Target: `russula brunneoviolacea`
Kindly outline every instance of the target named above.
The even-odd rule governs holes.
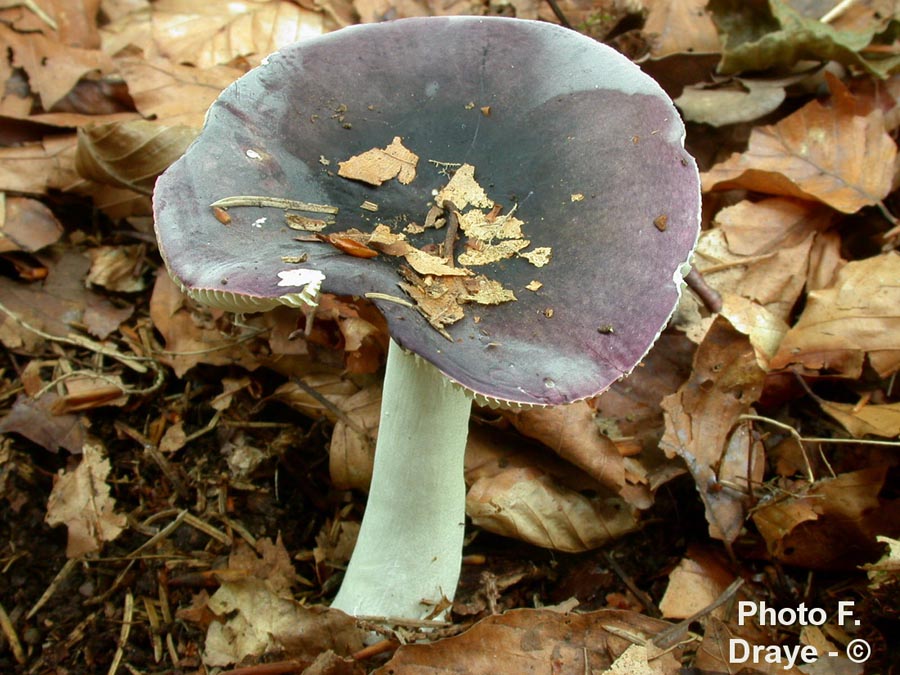
[[[233,311],[264,311],[278,305],[314,307],[318,292],[370,297],[387,319],[391,335],[373,477],[359,539],[334,606],[353,614],[422,618],[444,598],[452,599],[459,576],[464,524],[463,458],[472,398],[490,405],[546,406],[564,404],[595,395],[629,372],[647,352],[673,312],[699,228],[699,180],[695,162],[683,148],[684,126],[663,90],[621,54],[580,34],[550,24],[501,18],[441,17],[356,26],[286,47],[230,86],[211,107],[202,133],[185,155],[160,178],[153,198],[157,235],[169,272],[193,299]],[[519,217],[518,251],[484,265],[461,263],[464,253],[477,256],[500,242],[473,235],[474,225],[447,236],[447,229],[411,227],[435,218],[435,201],[444,221],[474,217],[483,224]],[[356,237],[363,248],[377,226],[396,242],[401,233],[414,251],[468,270],[464,279],[408,272],[412,257],[386,253],[390,245],[363,257],[326,242]],[[359,179],[342,163],[376,148],[401,157],[406,178]],[[469,284],[454,307],[462,317],[448,325],[416,306],[415,294],[439,294]],[[488,197],[466,205],[467,197],[445,191],[451,176],[467,170]],[[490,306],[477,303],[477,277],[496,282],[516,297]],[[315,238],[289,228],[280,198],[295,200],[294,221],[322,230]],[[230,198],[227,216],[210,205]]]

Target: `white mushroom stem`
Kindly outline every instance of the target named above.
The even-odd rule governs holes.
[[[373,475],[359,538],[339,592],[332,606],[354,615],[421,619],[430,615],[442,598],[453,599],[460,573],[465,513],[465,490],[463,466],[471,402],[465,391],[449,382],[436,368],[390,341]]]

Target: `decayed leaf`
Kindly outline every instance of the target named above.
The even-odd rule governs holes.
[[[728,74],[744,71],[759,71],[775,68],[788,69],[802,60],[837,61],[846,65],[858,67],[883,78],[900,62],[900,57],[890,55],[885,58],[869,58],[862,51],[874,38],[879,26],[871,22],[861,31],[839,30],[815,17],[804,17],[783,0],[769,0],[765,2],[746,2],[742,0],[710,0],[708,6],[720,31],[725,34],[723,58],[719,66],[720,72]]]
[[[754,128],[750,137],[748,151],[736,153],[701,176],[703,190],[747,189],[768,194],[790,196],[820,201],[843,213],[853,213],[864,207],[880,202],[891,190],[897,147],[885,129],[884,118],[880,110],[874,110],[865,116],[860,116],[844,97],[834,97],[830,108],[815,100],[774,125]]]
[[[729,320],[732,326],[742,333],[748,336],[756,355],[757,363],[764,369],[768,369],[769,362],[776,352],[784,336],[788,330],[788,325],[779,318],[760,305],[740,296],[727,292],[722,294],[723,305],[720,313]]]
[[[58,241],[64,232],[62,226],[49,208],[37,200],[20,197],[6,197],[0,191],[0,253],[15,251],[35,252]]]
[[[661,58],[674,54],[692,53],[690,54],[719,53],[721,49],[718,33],[710,15],[706,10],[707,0],[645,0],[647,15],[643,31],[649,36],[652,58]]]
[[[341,612],[320,607],[304,607],[292,599],[289,590],[294,574],[290,558],[279,541],[275,544],[262,540],[263,557],[259,558],[246,548],[240,548],[230,557],[228,569],[236,571],[236,575],[222,575],[220,587],[208,602],[209,609],[223,619],[209,624],[203,658],[209,666],[224,666],[239,662],[248,657],[258,657],[268,653],[279,654],[285,658],[314,659],[319,653],[330,649],[342,654],[351,654],[362,647],[365,633],[356,627],[355,620]]]
[[[367,490],[371,480],[375,443],[380,418],[381,398],[381,387],[373,385],[345,398],[336,401],[337,406],[343,414],[335,424],[329,450],[329,466],[333,484],[340,489],[348,489],[355,488]]]
[[[189,0],[164,0],[153,3],[153,37],[161,53],[176,63],[190,63],[202,68],[231,63],[236,59],[245,58],[254,66],[258,65],[263,57],[287,45],[302,39],[317,36],[323,32],[322,15],[285,0],[254,0],[250,2],[237,3],[226,0],[208,0],[200,4]]]
[[[83,421],[80,416],[74,414],[56,415],[51,412],[60,396],[53,392],[49,392],[37,399],[22,394],[18,397],[10,410],[0,421],[0,433],[18,433],[51,452],[57,452],[59,448],[64,448],[74,454],[80,452],[85,443],[87,432]]]
[[[879,497],[885,485],[888,468],[882,465],[877,466],[819,481],[812,485],[799,481],[786,485],[788,497],[771,502],[754,510],[753,521],[766,542],[771,555],[784,563],[811,569],[851,569],[880,551],[875,534],[897,537],[900,532],[900,500]]]
[[[435,203],[441,207],[445,201],[450,201],[458,210],[463,211],[470,205],[479,208],[491,208],[494,203],[475,179],[475,167],[468,164],[462,164],[455,172],[446,186],[442,188],[435,199]]]
[[[407,148],[403,146],[401,137],[395,136],[390,144],[383,149],[374,148],[340,163],[338,175],[345,178],[361,181],[374,186],[379,186],[383,183],[394,178],[404,185],[410,184],[415,178],[419,157]]]
[[[858,405],[827,401],[819,399],[818,402],[822,409],[836,420],[855,437],[859,438],[870,435],[892,438],[900,437],[900,403]]]
[[[51,525],[65,524],[68,528],[67,558],[75,558],[99,551],[104,543],[113,540],[121,534],[126,524],[126,515],[115,513],[115,501],[110,495],[110,486],[105,482],[111,467],[100,446],[87,442],[83,448],[81,463],[71,472],[61,472],[55,482],[48,501],[46,522]]]
[[[88,254],[92,262],[86,281],[91,284],[103,287],[111,291],[127,293],[139,292],[147,286],[142,274],[145,264],[146,249],[142,244],[132,246],[101,246],[89,249]]]
[[[677,567],[670,572],[668,585],[659,606],[663,616],[667,618],[682,619],[692,616],[710,606],[726,589],[735,577],[712,552],[694,547],[687,557],[682,558]],[[722,606],[713,611],[712,616],[725,617],[728,611],[728,607]]]
[[[896,337],[900,332],[900,255],[893,252],[846,264],[840,271],[834,287],[810,292],[805,309],[796,324],[787,333],[769,366],[776,369],[798,364],[811,371],[824,371],[844,377],[859,378],[865,356],[880,375],[886,377],[897,370],[899,346]]]
[[[182,155],[197,134],[196,128],[179,125],[173,126],[156,124],[145,120],[135,120],[126,122],[110,123],[80,128],[78,132],[78,148],[75,160],[77,173],[91,180],[150,194],[157,178],[169,165]]]
[[[519,432],[544,444],[564,459],[579,467],[600,483],[617,493],[625,486],[625,471],[623,459],[613,442],[602,434],[595,421],[595,413],[587,403],[583,401],[568,405],[507,413],[507,417]]]
[[[471,487],[466,498],[466,511],[474,524],[489,531],[519,539],[541,547],[570,552],[577,552],[599,547],[636,529],[638,524],[635,512],[621,499],[602,495],[588,497],[561,485],[546,474],[536,468],[509,468],[487,478],[479,478]]]
[[[686,120],[706,124],[717,127],[756,120],[776,110],[784,100],[786,96],[783,82],[770,82],[742,79],[720,84],[701,84],[685,87],[681,95],[675,101]]]
[[[714,616],[707,619],[705,633],[692,664],[702,672],[717,673],[729,673],[748,672],[765,675],[806,675],[806,669],[802,670],[796,667],[787,667],[786,659],[773,660],[767,657],[766,649],[772,643],[771,638],[767,639],[765,635],[753,630],[748,620],[743,627],[728,624]],[[748,652],[746,659],[738,665],[730,656],[732,647],[738,639],[746,641]],[[735,652],[736,656],[744,657],[742,646],[735,646],[741,652]],[[754,655],[753,649],[761,650]],[[828,666],[833,663],[829,659]]]
[[[634,644],[646,645],[648,656],[660,670],[652,672],[678,672],[683,645],[679,645],[670,651],[658,650],[649,643],[654,635],[669,627],[668,623],[633,612],[617,610],[603,610],[581,614],[564,614],[548,609],[537,610],[519,609],[485,619],[461,635],[431,643],[403,645],[385,666],[375,671],[373,675],[432,675],[436,673],[466,673],[470,675],[521,675],[525,673],[552,673],[556,675],[579,675],[606,672],[623,653]]]
[[[737,418],[748,412],[761,393],[764,371],[758,366],[754,352],[746,337],[734,330],[723,317],[719,317],[713,323],[697,352],[691,377],[676,393],[665,398],[662,404],[666,420],[666,431],[659,445],[671,456],[678,455],[684,459],[692,475],[705,506],[710,536],[729,542],[733,542],[742,528],[746,510],[750,505],[748,486],[757,484],[762,479],[763,461],[759,444],[751,440],[746,426]]]

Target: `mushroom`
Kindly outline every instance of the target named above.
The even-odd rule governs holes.
[[[391,333],[373,478],[359,538],[334,606],[352,614],[421,618],[454,594],[459,575],[464,527],[463,459],[472,399],[486,405],[553,406],[594,396],[631,371],[650,348],[675,307],[699,229],[699,182],[696,164],[683,147],[684,126],[664,91],[623,55],[578,33],[546,23],[501,18],[439,17],[355,26],[287,47],[231,85],[212,106],[198,140],[157,182],[153,204],[160,250],[172,276],[195,300],[234,311],[264,311],[280,304],[313,308],[318,292],[370,297],[385,317]],[[451,277],[409,272],[410,259],[372,243],[377,224],[395,243],[411,221],[421,224],[430,208],[449,225],[404,235],[410,247],[461,270],[469,293],[478,274],[510,291],[516,299],[485,305],[460,296],[459,319],[445,325],[415,299]],[[487,247],[459,221],[477,209],[486,220],[518,217],[528,248],[481,266],[460,263],[464,255]],[[337,175],[339,164],[373,150],[403,147],[416,156],[414,178],[377,181]],[[447,182],[466,171],[489,197],[483,206],[456,204]],[[285,207],[324,230],[318,236],[300,235],[285,225]],[[355,236],[352,247],[328,245]],[[372,250],[360,258],[353,248]]]

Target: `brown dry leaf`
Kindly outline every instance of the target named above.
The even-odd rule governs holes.
[[[707,0],[645,0],[643,4],[648,12],[643,31],[648,37],[651,49],[650,56],[656,59],[675,54],[689,53],[693,54],[714,53],[722,52],[718,33],[710,15],[706,10]]]
[[[90,73],[112,73],[114,69],[111,59],[101,51],[94,49],[84,49],[71,46],[39,33],[29,33],[23,34],[11,29],[5,23],[0,23],[0,44],[5,44],[12,55],[12,65],[25,71],[31,91],[39,95],[42,108],[48,111],[61,99],[69,93],[80,79]]]
[[[746,423],[739,423],[739,417],[748,412],[762,391],[764,372],[757,364],[754,352],[747,338],[739,333],[720,316],[713,323],[697,352],[691,377],[676,393],[662,400],[667,427],[659,446],[670,456],[678,455],[684,459],[705,505],[710,536],[730,543],[737,537],[743,525],[746,511],[750,504],[748,485],[759,484],[764,467],[760,444],[751,441]]]
[[[249,370],[253,370],[261,364],[248,347],[248,342],[239,340],[216,328],[210,314],[185,297],[165,271],[161,270],[157,276],[150,302],[150,316],[154,325],[165,340],[165,351],[156,356],[161,362],[173,368],[176,376],[181,377],[191,368],[200,363],[216,365],[238,364]]]
[[[663,617],[670,619],[684,619],[692,616],[710,606],[726,589],[734,579],[734,575],[712,551],[694,547],[688,553],[669,574],[669,582],[659,607]],[[722,606],[712,612],[712,616],[724,618],[728,612],[728,607]]]
[[[0,190],[5,191],[40,195],[46,193],[49,188],[64,188],[70,186],[77,178],[73,167],[67,161],[66,150],[75,146],[76,138],[74,134],[55,137],[46,137],[43,142],[11,147],[0,147]]]
[[[63,448],[74,454],[81,452],[87,437],[87,430],[82,417],[74,414],[56,415],[51,412],[60,396],[53,392],[49,392],[37,399],[24,395],[18,397],[10,410],[0,421],[0,434],[18,433],[51,452],[57,452],[59,448]]]
[[[602,610],[581,614],[565,614],[547,609],[518,609],[482,620],[461,635],[431,643],[403,645],[385,666],[375,671],[372,675],[433,675],[437,673],[465,673],[469,675],[521,675],[525,673],[552,673],[556,675],[580,675],[606,672],[623,653],[634,644],[644,644],[650,652],[648,656],[661,669],[653,672],[671,673],[678,672],[683,645],[669,651],[656,650],[649,643],[653,636],[669,627],[669,623],[633,612],[618,610]]]
[[[127,56],[116,59],[116,63],[138,110],[146,118],[151,118],[170,126],[182,125],[199,129],[203,123],[206,112],[225,87],[245,73],[240,69],[224,65],[203,69],[174,64],[165,59],[146,59]]]
[[[201,3],[190,0],[159,0],[152,5],[152,35],[159,53],[174,63],[190,64],[202,68],[231,63],[238,59],[246,59],[251,66],[257,66],[265,56],[296,41],[320,35],[323,31],[322,15],[285,0],[247,0],[243,2],[232,2],[228,0],[206,0]]]
[[[62,226],[49,208],[37,200],[20,197],[6,197],[0,191],[0,253],[15,251],[35,252],[58,241],[64,232]]]
[[[786,668],[786,659],[775,662],[766,661],[764,650],[762,660],[750,658],[739,664],[730,658],[732,644],[742,645],[734,649],[742,649],[740,653],[736,652],[736,657],[743,657],[743,644],[731,642],[738,639],[746,641],[751,652],[755,646],[765,648],[773,643],[763,635],[748,635],[749,628],[732,626],[726,624],[715,616],[708,618],[704,635],[693,663],[694,667],[705,673],[760,673],[764,675],[807,675],[806,668],[802,670],[796,667]]]
[[[735,79],[728,82],[711,85],[707,83],[694,84],[684,88],[681,95],[674,101],[687,121],[707,124],[716,127],[756,120],[777,110],[786,97],[784,81],[773,81],[741,79]]]
[[[855,437],[859,438],[870,435],[892,438],[900,437],[900,403],[880,404],[867,404],[860,406],[851,404],[832,402],[818,399],[820,406]]]
[[[294,382],[288,381],[278,387],[272,396],[304,414],[315,419],[324,417],[334,424],[338,420],[331,409],[327,407]],[[315,374],[299,378],[309,387],[339,408],[340,403],[360,390],[359,386],[347,378],[337,374]]]
[[[75,413],[106,406],[124,406],[129,397],[124,393],[124,386],[121,379],[118,375],[113,375],[97,373],[96,375],[83,375],[68,377],[65,381],[66,394],[58,399],[51,408],[51,412],[55,415]]]
[[[209,609],[221,618],[208,626],[203,661],[210,666],[224,666],[239,662],[248,657],[258,657],[268,654],[277,654],[284,658],[313,659],[321,652],[330,649],[340,654],[350,654],[362,648],[365,632],[356,627],[355,619],[335,610],[318,607],[304,607],[292,599],[290,589],[295,574],[289,556],[280,543],[265,542],[260,548],[261,558],[246,547],[239,547],[229,559],[228,569],[238,573],[233,575],[222,575],[220,587],[208,602]]]
[[[491,208],[494,203],[475,179],[475,167],[469,164],[462,164],[455,172],[446,186],[442,188],[435,199],[436,205],[443,205],[445,201],[449,201],[460,211],[464,211],[469,205],[481,208]]]
[[[460,254],[457,259],[461,265],[469,265],[474,266],[490,264],[513,257],[515,255],[524,248],[530,245],[530,240],[520,239],[510,239],[501,241],[494,243],[483,243],[479,247],[468,250]]]
[[[46,521],[51,526],[65,524],[68,529],[67,558],[76,558],[98,552],[104,543],[113,540],[119,536],[126,526],[126,515],[115,513],[115,501],[110,495],[110,487],[106,482],[111,466],[101,447],[87,442],[83,448],[81,461],[77,468],[70,472],[61,472],[56,478],[48,501]]]
[[[768,371],[768,365],[771,359],[775,354],[784,336],[788,330],[788,325],[782,320],[764,307],[750,300],[732,293],[725,292],[721,293],[723,304],[720,314],[729,320],[732,326],[748,337],[756,355],[757,362],[761,368]]]
[[[372,385],[336,403],[344,416],[338,418],[333,431],[329,452],[330,462],[329,466],[332,482],[340,489],[357,488],[367,490],[371,479],[376,437],[380,419],[381,397],[381,386]]]
[[[702,233],[695,256],[697,268],[720,293],[729,292],[753,300],[781,320],[788,319],[804,287],[809,272],[811,252],[824,231],[833,223],[832,211],[824,207],[786,198],[771,198],[756,202],[744,201],[721,210],[715,216],[716,227]]]
[[[93,125],[80,128],[78,132],[78,148],[75,160],[78,173],[87,179],[148,194],[152,192],[157,177],[182,154],[197,135],[197,130],[191,127],[162,125],[144,120]]]
[[[475,525],[489,531],[509,537],[513,537],[541,547],[570,552],[580,552],[599,547],[638,528],[637,513],[622,500],[603,493],[590,497],[562,485],[538,468],[509,468],[487,478],[479,478],[471,485],[466,498],[466,511]]]
[[[342,177],[363,182],[375,186],[379,186],[383,183],[394,178],[404,185],[410,184],[416,176],[416,169],[419,159],[417,155],[402,145],[402,137],[395,136],[390,144],[383,149],[374,148],[339,163],[338,175]]]
[[[897,371],[900,347],[896,338],[900,331],[900,254],[892,252],[870,258],[848,263],[839,271],[834,287],[809,292],[806,306],[798,321],[787,333],[770,365],[772,369],[785,368],[795,363],[810,371],[826,371],[830,374],[856,379],[861,376],[864,358],[867,354],[871,365],[884,378]]]
[[[86,279],[87,283],[103,287],[110,291],[126,293],[134,293],[142,291],[147,285],[143,277],[143,271],[146,265],[146,245],[139,244],[128,246],[99,246],[88,250],[88,255],[92,262],[91,267]]]
[[[888,537],[880,536],[876,537],[879,543],[886,546],[886,550],[882,556],[877,562],[863,566],[866,570],[870,583],[870,588],[877,589],[881,587],[896,584],[900,570],[900,540]]]
[[[623,459],[613,442],[602,434],[595,420],[595,413],[588,403],[582,401],[568,405],[513,412],[509,412],[505,415],[519,432],[544,444],[562,458],[583,470],[600,483],[617,493],[625,486],[625,472]]]
[[[810,485],[803,480],[785,484],[785,492],[791,496],[759,506],[753,513],[753,521],[766,542],[770,555],[784,563],[809,569],[832,570],[851,569],[881,552],[875,535],[900,536],[900,499],[883,498],[879,496],[886,486],[888,467],[880,465],[822,480]]]
[[[880,110],[874,110],[865,116],[856,115],[854,107],[846,102],[846,97],[834,97],[830,108],[815,100],[773,126],[755,127],[751,134],[747,152],[735,154],[702,175],[702,191],[746,189],[768,194],[789,196],[820,201],[843,213],[854,213],[864,207],[879,203],[891,190],[897,147],[885,128],[884,117]]]

